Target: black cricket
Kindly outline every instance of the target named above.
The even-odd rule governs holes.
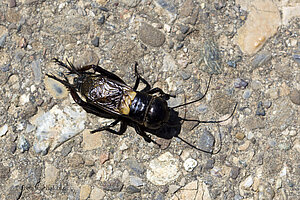
[[[76,74],[72,85],[64,73],[63,75],[64,79],[60,79],[52,74],[45,74],[49,77],[63,84],[70,91],[71,95],[75,102],[88,112],[104,118],[115,119],[115,121],[110,124],[91,131],[93,133],[105,130],[118,135],[122,135],[126,130],[128,125],[134,128],[137,133],[144,138],[145,142],[152,142],[158,144],[145,132],[148,132],[162,138],[168,138],[177,137],[187,144],[196,149],[208,153],[213,153],[205,150],[200,149],[184,140],[178,136],[178,130],[176,134],[166,133],[165,127],[179,127],[183,121],[191,121],[198,122],[196,126],[200,123],[219,123],[228,119],[233,115],[236,105],[231,115],[227,119],[219,121],[203,121],[178,117],[177,113],[173,109],[200,101],[208,91],[208,87],[202,97],[193,101],[176,106],[172,108],[168,107],[167,101],[172,95],[164,93],[160,88],[151,88],[149,83],[143,78],[139,74],[137,70],[137,63],[134,65],[136,80],[134,87],[130,87],[120,78],[116,75],[104,69],[97,65],[90,65],[84,66],[77,70],[72,63],[67,60],[66,64],[54,57],[54,62],[68,70],[67,75]],[[136,91],[141,80],[146,86],[140,91]],[[111,129],[119,123],[121,123],[118,131]],[[93,72],[88,71],[93,68]],[[80,94],[85,100],[82,99],[79,95]],[[160,130],[164,127],[163,131]],[[211,79],[210,77],[208,85]]]

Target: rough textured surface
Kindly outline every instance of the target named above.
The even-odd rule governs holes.
[[[259,0],[251,2],[250,10],[248,18],[243,26],[238,30],[237,35],[237,41],[239,46],[244,53],[251,55],[261,49],[265,42],[276,33],[277,29],[281,22],[280,14],[278,9],[274,3],[270,0],[264,0],[262,1]]]
[[[136,0],[110,1],[106,0],[66,1],[9,0],[0,2],[0,199],[108,199],[153,199],[157,200],[172,199],[230,200],[249,199],[299,199],[300,112],[299,108],[300,74],[300,25],[298,0],[273,1],[269,0],[221,0],[207,1],[185,0]],[[199,123],[184,121],[179,132],[180,137],[194,146],[217,153],[212,155],[198,151],[177,138],[168,140],[151,135],[161,146],[146,142],[130,126],[123,135],[117,136],[105,131],[92,135],[89,131],[111,123],[112,119],[105,119],[87,113],[74,102],[67,89],[55,81],[46,78],[45,73],[53,74],[63,78],[62,73],[66,70],[52,62],[53,57],[72,62],[76,68],[95,63],[116,74],[132,87],[135,82],[133,63],[137,60],[139,73],[154,87],[162,88],[166,92],[177,96],[168,101],[169,106],[175,106],[202,97],[206,90],[210,74],[214,74],[205,97],[199,102],[175,109],[181,117],[206,121],[224,120],[230,115],[236,102],[237,107],[232,118],[220,123]],[[73,83],[74,74],[66,77]],[[141,83],[139,90],[145,87]]]

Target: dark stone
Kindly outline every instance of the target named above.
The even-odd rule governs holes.
[[[160,5],[163,9],[165,9],[170,12],[172,13],[176,13],[177,12],[176,8],[172,3],[172,1],[160,0],[156,0],[156,3]]]
[[[9,70],[11,65],[9,64],[11,63],[7,64],[6,64],[1,67],[1,71],[4,72],[10,71]]]
[[[120,180],[116,179],[112,179],[107,181],[102,182],[103,190],[107,191],[120,192],[122,189],[124,185]]]
[[[208,159],[204,167],[204,169],[212,169],[214,167],[215,159]]]
[[[200,137],[200,138],[198,142],[198,148],[208,152],[213,152],[213,148],[215,143],[215,139],[213,135],[207,130],[205,130]]]
[[[145,171],[145,166],[142,164],[137,162],[136,160],[126,159],[124,163],[125,163],[125,165],[129,167],[132,170],[130,171],[138,175],[143,174]]]
[[[238,78],[237,78],[234,83],[234,87],[237,88],[241,88],[245,89],[248,85],[248,81],[247,83],[245,80]]]
[[[27,180],[29,184],[35,187],[40,181],[41,179],[42,172],[42,168],[38,166],[39,167],[31,168],[28,170],[27,179]]]
[[[104,24],[105,20],[105,16],[104,15],[102,16],[98,19],[97,24],[100,25]]]
[[[266,113],[265,112],[263,105],[264,104],[260,101],[258,104],[256,112],[256,115],[261,116],[265,116]]]
[[[7,35],[7,33],[6,33],[0,37],[0,48],[4,48],[5,43]]]
[[[128,193],[132,194],[141,192],[142,191],[138,188],[132,185],[129,185],[126,189],[127,193]]]
[[[61,155],[65,157],[72,151],[72,147],[70,146],[66,146],[68,145],[64,146],[62,150],[61,151]]]
[[[267,62],[271,60],[272,56],[270,53],[266,52],[262,52],[258,54],[253,58],[252,62],[252,66],[255,68],[265,65]]]
[[[12,143],[10,147],[10,151],[13,155],[14,154],[17,148],[17,145],[14,143]]]
[[[182,34],[186,34],[189,30],[189,27],[185,25],[180,25],[180,30]]]
[[[99,47],[99,37],[95,37],[91,42],[93,46],[98,47]]]
[[[181,43],[176,47],[176,51],[177,51],[183,48],[184,44],[182,43]]]
[[[107,9],[108,8],[103,7],[99,7],[100,10],[106,12],[110,11]]]
[[[232,179],[236,179],[238,176],[240,172],[240,168],[235,166],[233,167],[232,167],[230,172],[230,176]]]
[[[299,64],[300,64],[300,55],[293,55],[293,59]]]
[[[215,2],[214,5],[214,6],[216,10],[220,10],[226,6],[226,1],[224,0],[219,0]]]
[[[88,177],[92,177],[95,173],[95,171],[93,169],[89,172]]]

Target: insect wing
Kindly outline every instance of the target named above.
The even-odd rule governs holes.
[[[135,92],[128,86],[127,85],[111,79],[100,77],[94,81],[93,87],[90,87],[87,100],[101,109],[107,112],[112,113],[118,115],[126,115],[129,113],[131,101],[135,96]]]

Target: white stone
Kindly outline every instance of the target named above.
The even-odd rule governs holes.
[[[27,93],[29,94],[25,94],[21,95],[19,99],[20,105],[24,105],[29,102],[29,95],[31,94]]]
[[[189,158],[186,160],[185,161],[183,165],[185,170],[189,172],[193,171],[193,170],[197,165],[197,161],[191,158]]]
[[[8,126],[6,123],[5,125],[1,127],[0,132],[0,137],[6,134],[8,130]]]
[[[167,152],[150,161],[149,168],[146,173],[147,179],[151,182],[156,185],[165,185],[175,180],[179,177],[180,173],[179,168],[179,162],[171,153]]]
[[[34,148],[37,153],[43,153],[43,154],[47,153],[47,149],[49,148],[51,144],[54,149],[61,144],[66,141],[73,137],[84,130],[85,126],[85,121],[87,116],[86,113],[80,106],[76,105],[70,107],[66,105],[64,108],[60,108],[56,105],[49,111],[44,113],[42,112],[38,113],[36,116],[32,118],[32,123],[37,127],[36,132],[36,140],[34,144]]]
[[[278,27],[281,23],[280,13],[275,4],[270,0],[266,0],[262,1],[258,0],[253,0],[255,1],[251,1],[251,5],[249,10],[249,14],[247,18],[246,23],[238,30],[236,40],[239,46],[244,53],[252,55],[262,48],[267,39],[273,36],[277,31]]]
[[[245,180],[241,182],[241,185],[243,189],[248,189],[252,186],[254,182],[252,176],[248,176]]]

